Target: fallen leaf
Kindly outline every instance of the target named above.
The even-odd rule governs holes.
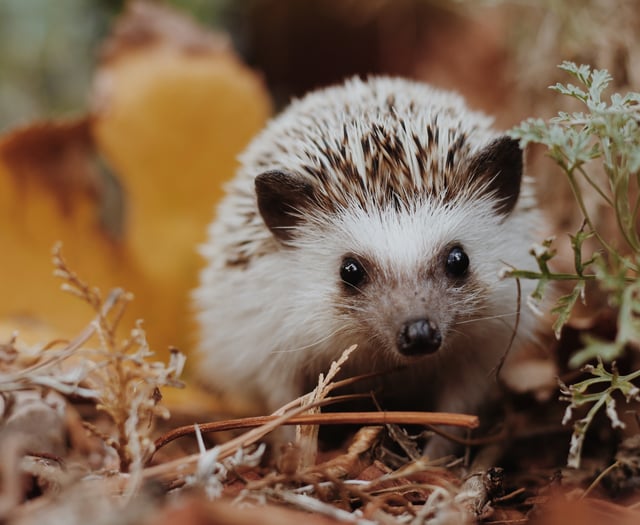
[[[232,177],[237,166],[236,156],[263,125],[271,111],[270,100],[260,79],[238,60],[225,39],[205,31],[193,22],[155,4],[134,1],[117,24],[97,73],[93,97],[94,118],[93,127],[98,147],[121,178],[127,198],[124,242],[145,274],[163,293],[156,298],[165,318],[157,323],[172,326],[173,344],[184,347],[193,342],[192,327],[187,322],[189,290],[195,286],[199,260],[196,254],[196,246],[205,240],[206,225],[213,217],[213,205],[222,194],[222,184]],[[150,341],[158,341],[159,337],[150,330]]]
[[[537,398],[541,400],[547,399],[554,393],[557,388],[557,382],[558,372],[557,367],[551,359],[536,358],[520,359],[504,368],[501,378],[510,390],[517,393],[535,392]]]
[[[63,241],[65,257],[81,277],[101,289],[104,296],[117,285],[136,295],[122,326],[130,326],[133,319],[144,318],[150,346],[164,358],[170,345],[186,350],[196,340],[190,317],[189,290],[196,284],[199,265],[197,246],[203,239],[224,181],[232,177],[237,164],[236,157],[271,113],[270,99],[260,78],[237,59],[226,37],[211,32],[167,8],[148,2],[132,2],[115,26],[114,32],[105,44],[92,95],[92,113],[87,117],[31,125],[0,138],[0,244],[3,254],[0,288],[5,294],[0,306],[1,335],[10,334],[12,325],[39,327],[37,332],[73,337],[87,321],[87,306],[58,292],[59,282],[52,277],[51,250],[56,241]]]
[[[41,123],[13,131],[0,139],[0,244],[3,253],[0,286],[4,296],[0,304],[0,319],[4,318],[6,324],[51,334],[56,333],[72,337],[86,324],[87,306],[59,292],[59,281],[52,276],[51,251],[54,244],[61,241],[64,245],[66,256],[75,261],[78,272],[104,291],[127,282],[143,283],[140,274],[130,264],[126,248],[115,240],[101,219],[104,190],[91,135],[89,118],[80,118],[57,122]]]
[[[176,523],[187,525],[252,525],[258,523],[265,525],[297,525],[301,523],[309,525],[327,525],[340,523],[339,521],[319,515],[270,505],[264,506],[247,506],[240,508],[224,501],[207,502],[200,499],[191,498],[163,508],[153,521],[154,525],[172,525]]]
[[[573,500],[559,496],[557,496],[548,503],[542,506],[531,521],[532,524],[549,525],[565,525],[571,523],[579,523],[585,525],[599,525],[603,523],[609,523],[619,525],[634,525],[640,522],[640,512],[605,500],[588,498]]]

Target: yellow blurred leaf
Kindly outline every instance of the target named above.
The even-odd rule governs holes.
[[[91,315],[86,305],[59,292],[59,282],[52,276],[51,249],[58,240],[64,243],[66,256],[73,260],[78,272],[105,291],[125,281],[132,282],[140,277],[135,268],[129,266],[126,248],[114,240],[100,220],[104,189],[93,147],[88,119],[77,119],[63,122],[38,124],[11,133],[0,140],[0,245],[2,252],[0,283],[3,299],[0,303],[0,318],[17,319],[22,327],[48,326],[48,331],[72,336],[84,327]]]
[[[193,22],[155,4],[136,2],[131,4],[106,45],[103,61],[96,76],[94,98],[94,133],[100,150],[121,178],[127,195],[126,235],[125,241],[134,258],[154,284],[166,292],[157,299],[167,316],[165,322],[174,325],[180,337],[173,342],[182,348],[191,341],[183,335],[192,330],[187,323],[188,290],[195,285],[199,260],[195,254],[196,246],[205,239],[206,224],[213,218],[213,205],[221,195],[222,183],[232,177],[237,165],[236,157],[250,139],[264,124],[271,111],[270,100],[260,79],[237,59],[224,38],[203,30]],[[150,340],[155,342],[154,333],[149,329]]]
[[[212,219],[212,205],[221,194],[221,183],[231,177],[237,165],[236,156],[264,123],[270,112],[270,101],[262,84],[254,74],[239,62],[222,37],[215,38],[188,20],[154,4],[133,3],[125,17],[120,21],[112,38],[106,45],[107,52],[97,74],[95,85],[95,135],[101,150],[124,181],[130,204],[127,226],[129,244],[148,270],[167,276],[167,271],[184,270],[183,262],[175,255],[193,250],[194,243],[204,239],[202,225]],[[130,34],[135,32],[146,36],[131,42]],[[170,26],[173,32],[161,32]]]
[[[85,325],[91,314],[83,303],[60,293],[58,282],[52,276],[51,247],[62,240],[65,259],[82,278],[106,292],[118,285],[136,294],[123,325],[130,326],[133,319],[142,318],[152,348],[163,353],[170,344],[185,349],[195,340],[189,321],[189,291],[195,284],[199,262],[196,247],[203,239],[224,181],[233,177],[237,155],[268,118],[272,107],[261,79],[238,60],[224,37],[209,32],[170,10],[149,2],[132,2],[105,44],[96,76],[91,116],[63,122],[36,124],[0,138],[0,246],[2,250],[0,320],[5,332],[12,319],[23,318],[47,326],[46,332],[71,337]],[[123,192],[124,213],[111,197],[115,187],[103,170],[106,161]]]

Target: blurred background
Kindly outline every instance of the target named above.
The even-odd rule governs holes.
[[[354,74],[385,73],[412,77],[464,92],[472,105],[497,114],[500,123],[508,125],[535,112],[551,114],[545,87],[559,78],[554,66],[566,58],[610,69],[620,86],[638,85],[639,66],[637,36],[640,32],[640,8],[636,0],[471,0],[171,0],[164,3],[190,15],[204,25],[229,34],[239,55],[263,75],[278,109],[293,96]],[[64,115],[85,110],[93,72],[96,67],[101,43],[128,2],[121,0],[4,0],[0,1],[0,130],[37,118]]]

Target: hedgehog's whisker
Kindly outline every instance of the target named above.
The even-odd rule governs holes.
[[[366,313],[367,311],[363,308],[355,305],[344,303],[338,303],[336,306],[339,308],[343,308],[349,310],[357,312]]]
[[[338,333],[344,329],[344,327],[338,327],[338,328],[318,340],[300,347],[284,350],[276,350],[272,352],[273,354],[286,353],[293,353],[307,349],[322,343],[328,340]]]
[[[344,282],[344,284],[345,284],[359,293],[363,293],[363,292],[359,287],[355,285],[350,283]],[[368,274],[365,268],[365,272],[368,276]]]
[[[500,319],[508,317],[516,316],[518,312],[509,312],[511,313],[500,314],[489,316],[485,316],[477,317],[456,322],[455,325],[457,326],[471,323],[481,321],[496,319]]]
[[[463,336],[467,338],[471,338],[471,335],[468,333],[464,332],[460,330],[456,330],[455,328],[450,328],[449,331],[458,335]]]

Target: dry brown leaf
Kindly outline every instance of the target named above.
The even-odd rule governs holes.
[[[574,523],[584,525],[600,525],[604,523],[619,525],[635,525],[640,522],[640,512],[605,500],[588,498],[571,500],[556,496],[536,513],[536,517],[531,522],[535,525],[565,525]]]
[[[100,219],[104,192],[92,143],[89,120],[82,118],[62,122],[37,124],[13,132],[0,139],[0,246],[4,255],[0,283],[5,298],[0,303],[0,317],[8,325],[44,333],[74,334],[83,326],[87,311],[86,306],[59,292],[59,282],[52,277],[51,252],[54,243],[61,241],[65,244],[65,251],[79,272],[101,289],[108,289],[123,281],[141,282],[139,274],[129,266],[130,277],[125,278],[124,273],[128,259],[125,248],[114,241]]]
[[[550,359],[536,358],[531,357],[527,359],[522,359],[515,362],[506,367],[501,374],[501,378],[509,389],[518,393],[534,392],[539,399],[543,400],[547,399],[554,393],[557,388],[557,382],[558,372],[556,364]]]
[[[225,501],[206,502],[201,499],[187,499],[179,503],[168,506],[161,510],[159,516],[155,516],[151,522],[155,525],[171,525],[178,523],[185,525],[254,525],[258,523],[265,525],[298,525],[303,523],[307,525],[328,525],[342,523],[326,517],[271,505],[239,508]]]
[[[334,478],[341,478],[354,477],[365,468],[370,461],[370,455],[372,455],[374,446],[380,438],[383,427],[379,426],[366,426],[358,430],[351,443],[348,449],[345,453],[319,465],[312,466],[311,469],[321,471],[327,475]]]

